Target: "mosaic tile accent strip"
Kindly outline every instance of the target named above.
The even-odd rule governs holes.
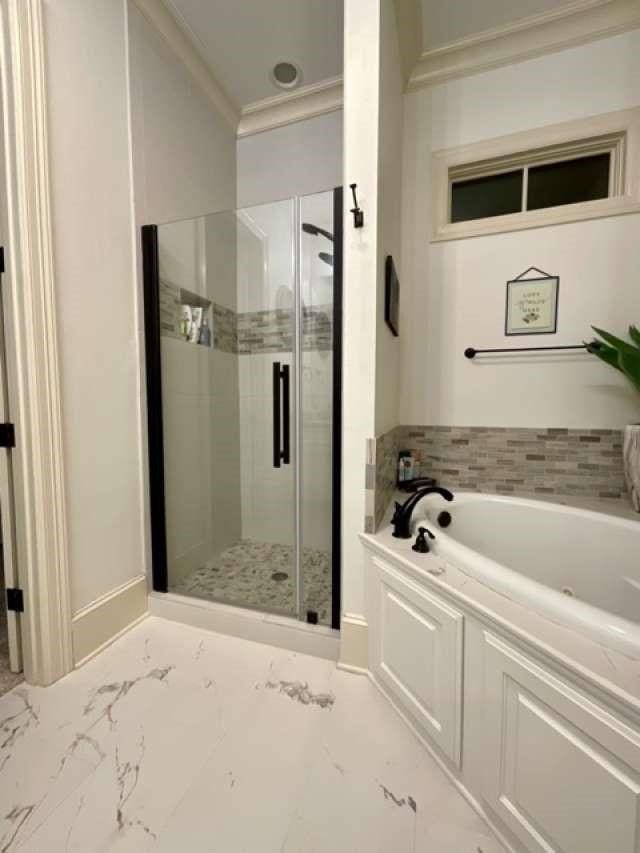
[[[293,347],[292,309],[279,309],[266,311],[238,313],[217,303],[212,303],[213,323],[213,347],[224,352],[246,355],[266,353],[291,352]],[[303,309],[302,332],[302,347],[304,351],[331,351],[333,347],[333,306],[327,305]],[[181,289],[166,280],[160,280],[160,313],[161,335],[182,340],[180,332],[181,308]]]
[[[181,312],[181,303],[180,288],[176,286],[164,279],[160,279],[159,293],[160,311],[160,319],[161,335],[178,339],[182,337],[179,333],[179,329]]]
[[[392,497],[395,485],[397,458],[400,450],[410,450],[420,463],[420,476],[433,476],[443,485],[456,489],[503,494],[529,494],[624,499],[628,498],[624,478],[622,447],[623,434],[620,430],[595,429],[468,427],[438,426],[400,426],[376,439],[375,446],[367,451],[372,458],[366,469],[366,488],[372,490],[369,502],[376,511],[366,510],[365,531],[371,532],[379,527]]]
[[[289,545],[259,542],[251,540],[241,540],[221,553],[218,557],[192,572],[176,585],[170,585],[170,591],[196,597],[220,601],[271,612],[294,615],[296,606],[295,583],[293,568],[293,547]],[[319,624],[329,625],[331,621],[331,561],[329,552],[303,547],[301,567],[304,581],[304,608],[317,611]]]
[[[379,528],[389,504],[396,489],[398,471],[397,467],[399,448],[398,440],[399,436],[397,429],[393,429],[379,438],[376,442],[375,506],[375,529]]]
[[[291,308],[265,311],[239,313],[237,320],[237,353],[244,354],[291,352],[293,345],[293,329]],[[333,338],[332,305],[303,308],[302,329],[302,347],[304,351],[330,351],[333,346]]]
[[[215,303],[213,303],[213,340],[214,348],[227,353],[237,353],[237,312]]]
[[[265,311],[239,313],[237,319],[237,353],[242,354],[289,352],[293,349],[293,336],[292,313],[291,309],[277,309]]]
[[[309,308],[303,307],[302,347],[304,351],[331,351],[333,347],[333,305],[326,305]]]
[[[403,426],[398,429],[398,441],[402,448],[414,451],[421,463],[421,475],[436,477],[440,483],[457,488],[506,494],[519,492],[599,498],[621,498],[626,495],[622,455],[622,432],[618,430],[557,429],[424,426]]]

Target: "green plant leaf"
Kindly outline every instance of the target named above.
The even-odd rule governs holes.
[[[640,330],[634,325],[629,326],[629,335],[638,348],[640,349]]]
[[[619,354],[616,349],[605,344],[600,341],[594,341],[586,344],[585,345],[588,351],[610,366],[622,371],[618,358]]]
[[[618,362],[621,370],[630,380],[640,392],[640,351],[638,351],[636,355],[632,355],[626,352],[619,353]]]
[[[627,352],[633,355],[638,355],[638,348],[620,338],[596,327],[592,327],[595,332],[608,344],[616,349],[620,352]]]

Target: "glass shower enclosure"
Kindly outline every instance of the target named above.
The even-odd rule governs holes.
[[[154,590],[264,611],[338,628],[340,607],[340,389],[342,270],[342,190],[337,190],[143,228],[149,455]]]

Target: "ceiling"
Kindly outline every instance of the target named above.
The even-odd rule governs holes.
[[[199,44],[203,56],[228,95],[239,107],[283,92],[269,79],[269,72],[278,61],[292,61],[302,68],[302,86],[342,75],[343,55],[343,0],[234,0],[169,0],[170,4]]]
[[[428,50],[468,36],[516,22],[530,16],[571,5],[575,5],[575,0],[454,0],[422,0],[423,50]]]
[[[302,69],[302,86],[341,76],[343,61],[343,0],[165,0],[189,31],[216,78],[232,101],[240,108],[283,92],[270,78],[269,72],[278,61],[292,61]],[[475,34],[517,22],[535,15],[575,4],[575,0],[413,0],[422,7],[422,50],[426,51]]]

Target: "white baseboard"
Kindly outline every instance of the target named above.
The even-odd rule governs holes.
[[[353,614],[343,614],[341,621],[341,635],[339,667],[348,671],[362,672],[368,670],[368,624],[364,617]]]
[[[141,575],[115,589],[76,613],[72,620],[72,642],[74,667],[79,667],[93,657],[143,619],[147,614],[147,576]]]
[[[343,671],[351,673],[357,675],[368,676],[370,671],[366,668],[351,665],[338,661],[337,668]]]
[[[337,662],[340,646],[340,633],[324,626],[310,625],[293,619],[170,593],[152,593],[149,597],[149,609],[152,615],[218,633],[258,642]]]

